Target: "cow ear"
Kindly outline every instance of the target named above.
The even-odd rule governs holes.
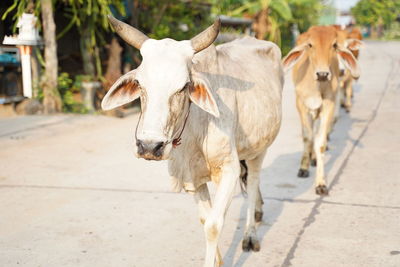
[[[351,50],[354,51],[359,50],[364,44],[361,40],[355,39],[347,39],[346,42],[346,47]]]
[[[208,82],[208,80],[198,75],[192,75],[192,83],[189,89],[189,94],[190,100],[202,109],[216,117],[220,115],[218,107],[214,98],[211,92],[211,87]]]
[[[360,75],[360,73],[357,60],[356,59],[352,53],[351,51],[350,51],[346,48],[338,48],[337,52],[339,56],[339,58],[344,65],[350,72],[353,78],[358,79]]]
[[[139,84],[135,78],[136,70],[133,70],[120,77],[110,88],[105,96],[102,101],[101,106],[103,110],[110,110],[114,108],[118,107],[133,101],[140,96],[140,91]]]
[[[306,49],[308,46],[308,44],[304,43],[295,47],[283,58],[282,62],[285,72],[291,69],[302,57],[305,53]]]

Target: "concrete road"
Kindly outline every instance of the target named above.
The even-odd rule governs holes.
[[[61,116],[47,117],[36,116],[0,119],[0,266],[143,266],[172,267],[202,266],[205,250],[204,236],[192,195],[171,193],[165,162],[149,162],[135,158],[133,154],[133,130],[138,116],[120,119],[97,116]],[[261,241],[261,251],[257,253],[245,253],[241,251],[241,239],[244,231],[246,203],[238,188],[228,213],[220,244],[226,266],[302,266],[306,267],[369,266],[400,267],[400,42],[368,42],[361,53],[362,76],[355,88],[354,108],[350,114],[342,113],[332,135],[326,159],[330,196],[320,198],[314,194],[313,178],[301,179],[296,177],[302,150],[300,125],[294,102],[294,90],[289,78],[284,89],[284,118],[280,134],[270,149],[263,166],[261,187],[264,198],[264,221],[259,225],[258,234]]]

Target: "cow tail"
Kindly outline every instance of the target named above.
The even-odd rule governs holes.
[[[247,181],[248,171],[248,167],[245,160],[240,160],[241,171],[240,174],[240,183],[241,191],[243,196],[247,197]]]

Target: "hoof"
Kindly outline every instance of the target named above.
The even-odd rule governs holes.
[[[300,178],[305,178],[309,177],[309,171],[305,169],[299,169],[297,176]]]
[[[350,113],[350,107],[345,107],[345,109],[346,113]]]
[[[259,241],[255,238],[249,237],[245,237],[242,242],[242,247],[243,251],[247,252],[251,250],[254,250],[252,251],[256,252],[260,251],[260,245]]]
[[[328,195],[328,188],[324,185],[318,185],[315,189],[316,194],[321,195]]]
[[[310,162],[310,163],[312,167],[316,167],[317,163],[316,159],[312,159]]]
[[[262,210],[260,213],[260,211],[256,211],[255,214],[255,222],[261,222],[262,220],[263,214]]]

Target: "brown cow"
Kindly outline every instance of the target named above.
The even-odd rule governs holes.
[[[324,176],[324,163],[323,156],[326,149],[327,136],[332,126],[336,99],[339,83],[339,58],[350,71],[353,77],[358,77],[358,68],[357,61],[352,54],[338,39],[337,30],[331,26],[313,26],[307,32],[300,35],[296,45],[283,60],[283,64],[286,70],[293,67],[293,79],[296,89],[296,104],[301,118],[304,146],[304,153],[301,162],[301,166],[297,177],[308,177],[309,173],[308,169],[311,162],[316,162],[317,170],[315,185],[317,195],[323,195],[328,193]],[[314,124],[317,119],[320,119],[319,128],[314,136]]]
[[[344,107],[347,112],[351,112],[350,111],[352,104],[351,100],[353,95],[353,81],[354,79],[349,71],[343,68],[341,71],[343,75],[342,76],[340,84],[341,90],[341,106]],[[338,31],[338,34],[343,36],[344,40],[343,41],[344,45],[352,52],[356,59],[358,59],[359,53],[359,49],[362,45],[362,36],[360,30],[357,28],[352,28],[351,31],[346,30],[342,30]]]

